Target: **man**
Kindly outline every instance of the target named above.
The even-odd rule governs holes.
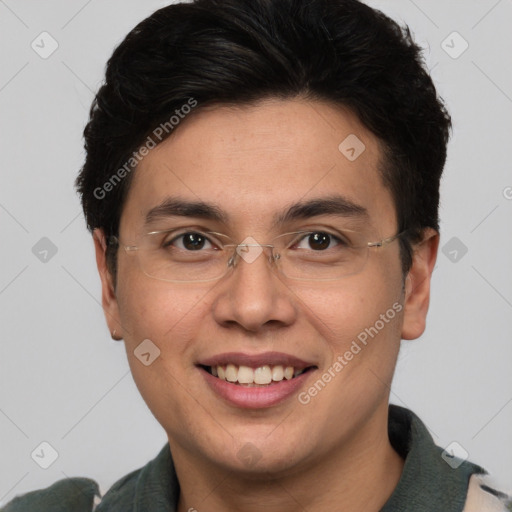
[[[506,497],[483,482],[484,469],[465,461],[455,469],[444,461],[421,421],[409,410],[388,406],[390,388],[401,339],[417,339],[424,329],[439,239],[438,224],[439,181],[445,161],[450,119],[422,65],[420,52],[408,33],[385,16],[355,0],[199,0],[162,9],[136,27],[115,51],[107,67],[106,82],[97,95],[85,133],[87,158],[77,182],[89,228],[93,233],[105,315],[113,338],[124,340],[133,377],[145,401],[170,440],[153,462],[120,480],[102,499],[96,511],[302,511],[460,511],[505,510]],[[97,485],[88,479],[70,479],[13,501],[5,510],[92,510]]]

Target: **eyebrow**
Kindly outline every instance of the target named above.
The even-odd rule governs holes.
[[[301,220],[324,215],[330,215],[357,218],[364,218],[369,216],[366,208],[351,201],[343,196],[335,195],[306,201],[300,201],[290,206],[284,211],[274,217],[273,226],[279,226],[297,220]],[[226,224],[230,217],[217,205],[201,201],[192,201],[181,199],[177,197],[168,197],[163,202],[148,211],[145,221],[146,226],[158,220],[174,216],[199,218]]]
[[[228,219],[227,214],[223,212],[220,208],[215,205],[201,201],[191,201],[185,200],[175,197],[168,197],[161,203],[153,208],[147,213],[145,221],[146,225],[150,224],[154,221],[173,216],[201,218],[207,220],[213,220],[219,222],[226,223]]]
[[[298,202],[292,205],[283,213],[277,216],[273,225],[281,225],[296,220],[301,220],[317,216],[328,215],[357,218],[368,218],[368,212],[366,208],[351,201],[344,196],[337,195],[327,197]]]

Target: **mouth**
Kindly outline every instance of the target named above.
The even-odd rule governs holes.
[[[298,392],[301,387],[305,386],[310,375],[319,368],[315,364],[306,362],[288,354],[273,352],[268,352],[263,354],[253,355],[238,353],[228,353],[220,355],[199,362],[195,365],[200,371],[211,390],[221,399],[238,408],[262,409],[278,405],[291,397]]]
[[[219,364],[210,366],[200,365],[200,367],[214,377],[233,384],[245,387],[264,387],[284,381],[292,380],[305,373],[316,369],[316,366],[296,367],[289,365],[283,365],[279,364],[275,365],[267,364],[258,366],[254,368],[246,365],[238,365],[231,362],[226,364]]]

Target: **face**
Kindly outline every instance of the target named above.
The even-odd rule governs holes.
[[[368,251],[368,258],[360,272],[330,281],[296,280],[280,273],[280,261],[270,261],[268,247],[253,259],[240,257],[222,278],[207,282],[167,282],[150,277],[141,269],[138,251],[119,250],[116,292],[105,269],[101,232],[96,232],[97,258],[103,281],[103,302],[109,326],[124,338],[132,373],[142,396],[167,433],[173,451],[210,466],[262,474],[292,472],[319,462],[328,455],[361,446],[385,424],[389,391],[401,337],[415,337],[421,333],[428,302],[428,276],[435,256],[422,257],[419,250],[404,287],[398,241]],[[210,108],[187,118],[171,137],[150,152],[138,166],[123,210],[119,236],[123,245],[138,245],[144,233],[175,228],[183,232],[220,232],[239,244],[248,237],[264,245],[283,233],[302,231],[356,235],[366,242],[376,242],[396,234],[397,224],[394,203],[379,174],[381,151],[378,140],[350,112],[325,103],[296,100],[268,100],[253,106]],[[339,144],[349,136],[358,138],[366,149],[358,156]],[[271,383],[250,386],[225,381],[233,379],[237,378]],[[159,356],[146,366],[139,358],[141,350]],[[320,248],[306,238],[299,245],[311,250]],[[199,247],[199,251],[214,248],[217,238]],[[172,242],[186,250],[183,237]],[[336,246],[336,238],[326,238],[329,248]],[[436,253],[431,243],[428,255]]]

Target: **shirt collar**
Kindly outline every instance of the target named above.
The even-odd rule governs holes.
[[[391,405],[389,411],[389,436],[392,446],[405,460],[402,475],[397,486],[380,512],[403,512],[413,510],[417,512],[430,512],[434,510],[442,510],[446,512],[459,512],[463,509],[467,493],[469,478],[474,473],[484,473],[483,469],[471,463],[463,461],[444,451],[436,445],[426,427],[414,413],[407,409]]]

